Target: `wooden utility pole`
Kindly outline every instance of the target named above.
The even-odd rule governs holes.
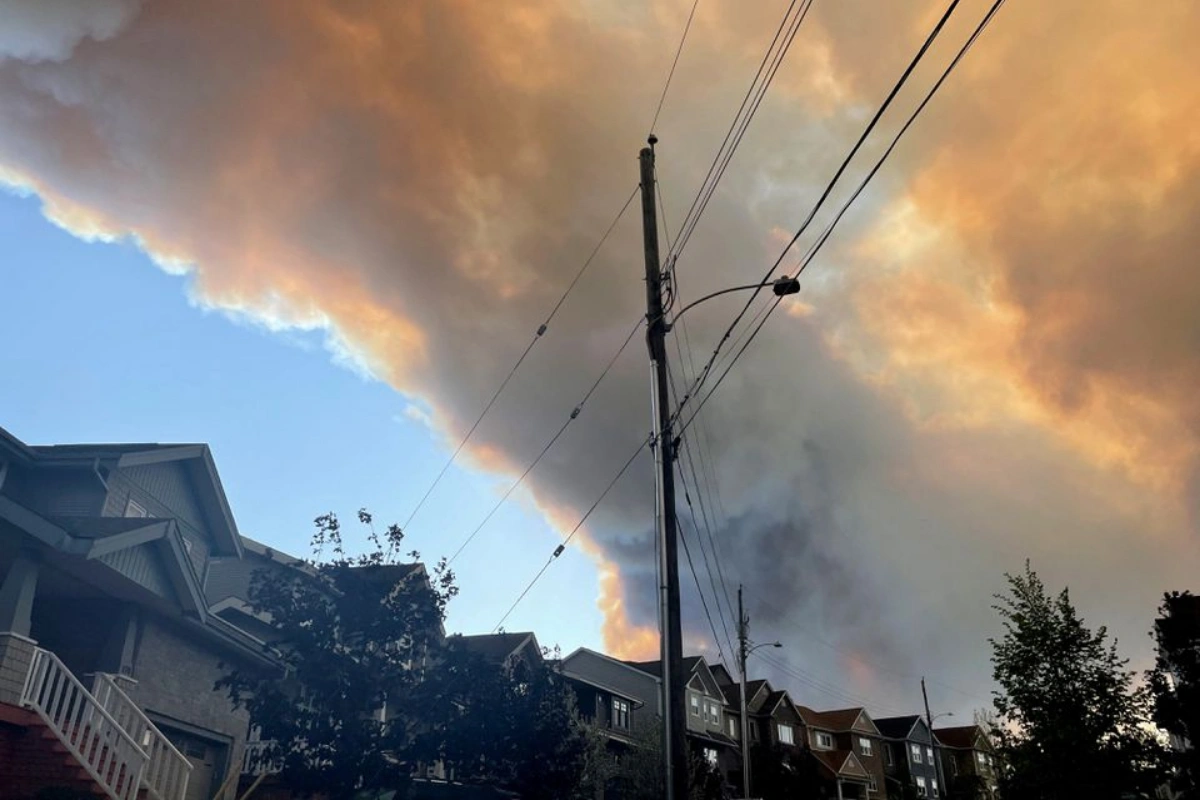
[[[674,479],[673,472],[674,452],[665,342],[666,322],[663,308],[655,194],[654,145],[658,139],[651,134],[647,147],[640,150],[640,180],[642,201],[647,301],[647,341],[652,371],[652,400],[654,423],[653,450],[655,459],[657,491],[656,497],[660,560],[661,654],[664,770],[667,800],[686,800],[688,793],[688,765],[686,737],[686,715],[682,661],[681,620]]]
[[[750,784],[750,760],[747,681],[748,631],[748,619],[744,613],[742,585],[738,587],[738,625],[740,684],[741,741],[743,798],[749,799],[751,795]]]
[[[931,739],[931,746],[934,754],[935,764],[935,773],[939,782],[938,792],[934,796],[943,796],[948,790],[945,784],[941,758],[940,747],[933,730],[933,718],[931,715],[925,681],[922,675],[921,682],[921,686],[927,722]]]

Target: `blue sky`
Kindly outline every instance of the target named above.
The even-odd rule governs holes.
[[[330,509],[338,513],[349,538],[361,535],[353,513],[365,505],[382,524],[404,521],[450,453],[442,442],[406,412],[413,402],[386,386],[333,363],[320,334],[275,333],[190,302],[187,279],[163,273],[133,243],[85,243],[43,218],[39,199],[0,192],[0,342],[0,425],[27,442],[37,444],[101,441],[207,442],[211,447],[242,533],[298,555],[305,555],[314,517]],[[454,564],[462,594],[451,604],[449,629],[469,633],[489,631],[557,544],[557,536],[539,515],[516,496],[505,504]],[[534,629],[543,645],[600,646],[596,570],[580,550],[568,548],[505,625],[508,630]],[[450,470],[409,527],[407,542],[428,560],[454,552],[507,486],[506,480],[455,467]],[[569,622],[558,611],[564,601],[573,609]]]

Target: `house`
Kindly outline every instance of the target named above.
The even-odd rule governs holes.
[[[938,728],[933,731],[939,743],[943,774],[946,784],[947,796],[955,800],[995,800],[998,780],[997,765],[992,744],[985,731],[978,725]]]
[[[827,712],[818,712],[806,706],[795,706],[804,725],[806,744],[819,765],[818,774],[828,786],[827,793],[838,798],[855,798],[859,800],[873,800],[887,795],[886,786],[882,785],[875,767],[880,733],[865,710],[858,708]]]
[[[233,797],[248,721],[213,684],[224,674],[222,663],[271,670],[274,665],[263,642],[209,611],[203,587],[213,558],[240,559],[243,545],[208,446],[201,444],[121,444],[30,446],[0,428],[0,755],[0,782],[14,798],[29,797],[44,786],[61,785],[100,796],[132,800],[140,793],[156,800]]]
[[[729,701],[705,659],[698,655],[683,658],[684,685],[687,733],[691,748],[719,772],[731,791],[741,780],[730,781],[730,776],[740,776],[741,760],[739,742],[728,735],[729,723],[727,716]],[[627,661],[626,664],[656,678],[662,678],[661,661]]]
[[[495,634],[461,635],[453,637],[453,641],[460,643],[468,652],[478,655],[488,662],[509,669],[521,661],[540,664],[543,660],[543,652],[532,632],[504,632]]]
[[[560,661],[560,671],[575,693],[577,707],[582,717],[591,723],[609,739],[610,748],[618,752],[635,743],[635,733],[660,724],[661,690],[660,679],[626,663],[582,646]]]
[[[889,793],[896,797],[904,797],[904,787],[910,787],[918,797],[938,798],[943,796],[943,787],[935,749],[937,745],[924,719],[919,714],[876,719],[875,724],[884,739],[884,762],[889,785]]]

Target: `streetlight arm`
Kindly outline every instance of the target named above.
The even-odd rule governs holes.
[[[741,291],[762,289],[771,286],[775,294],[781,297],[799,292],[800,287],[798,279],[794,277],[783,277],[775,280],[756,284],[741,285],[720,290],[701,297],[687,304],[675,314],[672,321],[676,320],[693,307],[713,298],[726,294]]]

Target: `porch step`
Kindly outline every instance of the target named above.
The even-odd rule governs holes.
[[[49,787],[61,787],[87,794],[99,800],[107,800],[107,795],[58,741],[37,715],[27,710],[0,703],[0,782],[5,800],[33,800],[39,791]]]

